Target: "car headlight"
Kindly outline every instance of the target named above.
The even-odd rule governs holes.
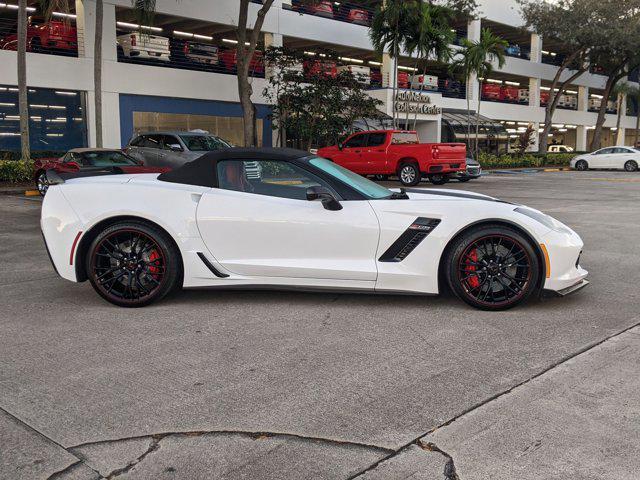
[[[570,234],[574,233],[570,229],[560,222],[549,216],[539,211],[530,208],[524,207],[518,207],[513,210],[536,221],[546,227],[557,232]]]

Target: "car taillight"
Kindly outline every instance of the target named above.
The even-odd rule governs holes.
[[[185,42],[184,47],[184,53],[185,55],[189,53],[189,44]]]
[[[137,44],[136,35],[133,35],[133,33],[130,37],[131,46],[136,46]]]

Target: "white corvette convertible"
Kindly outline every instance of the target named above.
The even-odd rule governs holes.
[[[97,292],[108,301],[124,307],[141,307],[158,300],[177,288],[283,288],[348,290],[386,293],[436,294],[447,287],[468,304],[487,310],[507,309],[547,289],[564,296],[586,285],[587,272],[578,265],[583,243],[574,231],[539,211],[478,194],[447,190],[390,191],[325,159],[304,152],[282,149],[227,149],[208,154],[171,172],[160,174],[126,174],[66,179],[48,171],[51,186],[42,206],[41,226],[52,263],[61,277],[76,282],[89,280]]]

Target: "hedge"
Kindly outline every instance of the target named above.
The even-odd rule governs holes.
[[[28,162],[9,160],[0,160],[0,181],[13,183],[26,182],[33,180],[33,161]]]
[[[507,155],[496,155],[480,152],[479,161],[483,168],[487,169],[496,168],[538,168],[548,166],[568,166],[571,159],[575,157],[576,153],[541,154]]]

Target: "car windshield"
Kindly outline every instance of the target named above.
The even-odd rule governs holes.
[[[97,151],[93,152],[84,152],[81,157],[83,166],[109,167],[110,166],[133,166],[138,164],[133,159],[118,151]]]
[[[231,147],[228,143],[217,137],[210,135],[180,135],[180,137],[190,151],[211,151]]]
[[[337,179],[353,188],[369,199],[377,199],[390,198],[394,196],[394,192],[371,181],[326,159],[317,157],[310,160],[309,163],[331,176]]]

